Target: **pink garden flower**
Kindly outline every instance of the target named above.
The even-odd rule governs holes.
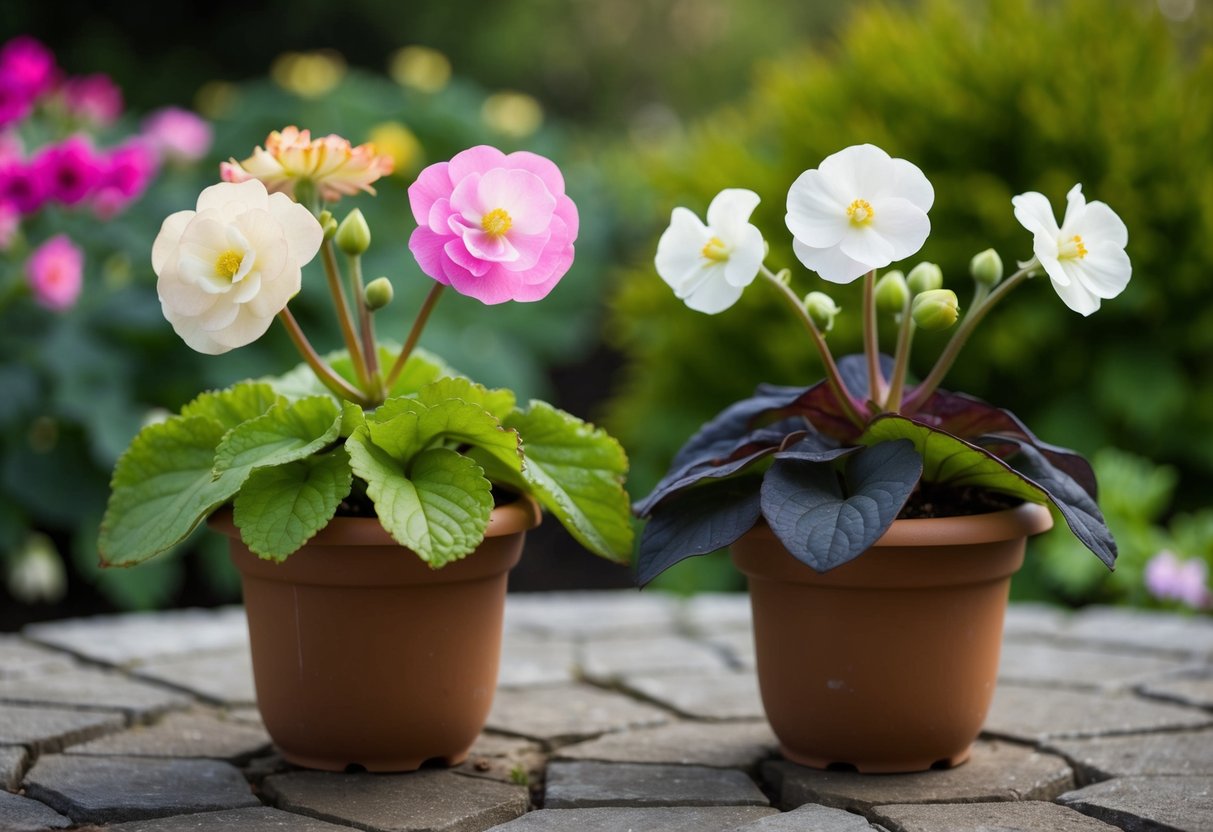
[[[98,186],[102,172],[101,161],[87,139],[76,136],[56,145],[50,145],[42,149],[32,161],[31,166],[35,174],[41,181],[42,192],[48,197],[68,206],[78,204]]]
[[[142,136],[161,158],[172,162],[185,163],[195,162],[206,156],[212,146],[213,132],[210,123],[194,113],[177,107],[166,107],[152,113],[143,121]]]
[[[419,227],[412,234],[408,245],[423,272],[432,278],[488,305],[510,301],[538,301],[547,295],[567,271],[573,260],[580,219],[575,205],[565,193],[563,176],[554,162],[530,152],[506,154],[489,146],[477,146],[459,153],[449,161],[428,166],[409,189],[410,205]]]
[[[122,113],[123,105],[123,98],[120,90],[107,75],[99,73],[67,79],[62,86],[62,94],[65,107],[71,116],[94,125],[103,127],[113,124]]]
[[[109,219],[122,211],[142,194],[155,175],[158,165],[157,156],[149,144],[140,140],[132,140],[112,150],[102,158],[102,167],[92,199],[93,210],[103,219]]]
[[[32,166],[19,159],[11,159],[4,163],[0,163],[0,201],[11,206],[23,215],[29,215],[37,212],[46,200],[47,194],[43,179]]]
[[[1207,586],[1208,568],[1204,561],[1197,558],[1181,560],[1171,551],[1163,550],[1153,557],[1146,566],[1144,578],[1147,589],[1157,599],[1167,601],[1178,601],[1195,609],[1203,609],[1213,604],[1213,599]]]
[[[73,306],[81,291],[83,271],[83,252],[63,233],[48,240],[36,249],[26,263],[26,275],[35,300],[42,305],[55,311],[63,311]]]
[[[0,49],[0,127],[21,121],[30,113],[36,100],[53,86],[57,72],[52,54],[38,41],[27,36],[20,36],[7,42]]]

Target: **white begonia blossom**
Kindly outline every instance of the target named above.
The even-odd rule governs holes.
[[[1125,249],[1128,238],[1127,225],[1102,201],[1087,203],[1082,193],[1081,184],[1077,184],[1068,192],[1065,216],[1059,228],[1048,199],[1038,192],[1029,192],[1012,197],[1015,218],[1034,235],[1033,246],[1035,257],[1048,275],[1056,292],[1069,308],[1086,316],[1097,310],[1102,300],[1116,297],[1125,289],[1131,277],[1131,264]]]
[[[727,189],[720,192],[709,205],[706,225],[690,210],[679,206],[673,210],[670,225],[659,240],[655,260],[657,273],[691,309],[709,314],[716,314],[732,306],[758,274],[765,254],[763,234],[748,220],[761,199],[755,192],[744,189]]]
[[[269,194],[261,181],[251,180],[241,183],[220,183],[202,190],[195,211],[181,211],[167,217],[152,247],[152,262],[163,314],[186,344],[198,352],[215,355],[252,343],[265,333],[277,315],[301,288],[301,267],[315,257],[324,236],[320,224],[308,210],[281,193]]]
[[[829,282],[847,284],[866,273],[912,255],[920,249],[931,231],[927,214],[934,201],[934,189],[919,168],[906,160],[890,157],[884,150],[869,144],[846,147],[823,160],[819,168],[803,172],[789,189],[785,222],[794,238],[793,249],[800,262]]]

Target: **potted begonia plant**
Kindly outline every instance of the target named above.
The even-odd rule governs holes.
[[[520,408],[510,390],[486,388],[458,374],[416,343],[444,287],[488,304],[540,300],[555,287],[572,263],[579,216],[556,165],[540,155],[477,146],[423,170],[408,192],[417,226],[408,243],[423,272],[436,280],[402,346],[392,350],[375,339],[374,312],[392,300],[392,284],[384,277],[363,285],[361,257],[371,243],[369,225],[356,208],[339,223],[324,206],[363,190],[392,169],[390,159],[334,135],[312,140],[308,131],[287,127],[242,162],[224,163],[221,182],[201,191],[196,207],[167,217],[150,253],[164,315],[190,348],[215,355],[254,342],[278,319],[305,360],[294,371],[201,394],[168,420],[143,428],[116,466],[100,539],[101,558],[111,567],[135,564],[176,546],[205,520],[230,538],[232,559],[242,575],[259,707],[269,733],[287,761],[322,769],[412,770],[433,757],[454,765],[464,758],[488,716],[499,662],[506,573],[518,560],[526,531],[539,523],[539,506],[550,510],[588,550],[626,562],[632,549],[623,449],[607,433],[539,400]],[[301,268],[319,253],[346,348],[325,358],[316,353],[288,306],[301,287]],[[338,252],[348,257],[348,300]]]
[[[835,360],[825,341],[839,308],[823,291],[800,296],[790,286],[791,272],[769,270],[763,233],[748,221],[760,196],[743,188],[723,190],[708,207],[706,224],[686,208],[676,208],[656,250],[656,272],[691,309],[711,314],[723,312],[759,277],[774,289],[801,322],[825,367],[825,379],[809,387],[758,386],[753,397],[733,404],[701,428],[678,452],[667,475],[633,508],[647,520],[636,561],[641,585],[684,558],[731,546],[734,563],[749,578],[759,679],[766,713],[788,759],[814,766],[844,764],[866,772],[910,771],[964,762],[981,727],[993,694],[1010,576],[1022,564],[1026,538],[1052,526],[1051,506],[1083,544],[1111,569],[1117,550],[1097,505],[1095,474],[1081,455],[1041,442],[1013,413],[966,395],[938,387],[976,326],[1000,300],[1035,275],[1045,273],[1067,307],[1087,316],[1124,289],[1131,274],[1125,225],[1105,203],[1087,202],[1079,185],[1072,187],[1060,226],[1045,196],[1028,192],[1012,199],[1014,216],[1033,236],[1033,256],[1005,279],[1000,255],[988,249],[971,260],[974,294],[964,317],[935,264],[919,263],[907,274],[885,268],[918,252],[929,234],[933,188],[919,168],[868,144],[836,152],[798,178],[788,192],[786,222],[798,260],[826,281],[843,284],[863,279],[863,353]],[[955,330],[930,372],[917,384],[908,380],[909,357],[916,329],[943,330]],[[893,357],[879,354],[877,327],[882,313],[898,323]]]

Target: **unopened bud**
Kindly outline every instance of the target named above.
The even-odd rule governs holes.
[[[942,271],[938,265],[928,262],[921,262],[912,269],[907,278],[908,287],[915,295],[941,288],[943,280]]]
[[[877,308],[882,312],[891,313],[902,313],[910,295],[905,277],[901,271],[894,270],[885,273],[875,284],[874,297]]]
[[[988,287],[992,287],[999,283],[1003,276],[1003,264],[1000,256],[994,249],[990,248],[975,255],[970,262],[970,274],[977,283]]]
[[[312,180],[306,177],[296,179],[293,195],[296,202],[304,206],[314,214],[318,206],[317,191],[315,184]]]
[[[335,234],[338,228],[338,224],[330,211],[325,210],[320,212],[317,218],[321,226],[323,234],[323,239],[327,240],[332,238]]]
[[[821,292],[811,292],[805,297],[804,304],[807,311],[815,326],[822,332],[827,332],[832,329],[835,317],[841,310],[829,296]]]
[[[959,317],[959,305],[957,296],[953,290],[935,289],[923,292],[914,298],[912,306],[912,318],[917,326],[928,331],[939,331],[947,329],[956,323]]]
[[[390,304],[394,296],[393,285],[387,277],[380,277],[370,282],[365,288],[364,296],[367,307],[372,311],[380,309]]]
[[[371,241],[371,233],[368,225],[360,209],[354,208],[337,227],[335,239],[337,245],[346,255],[357,256],[362,254],[369,248]]]

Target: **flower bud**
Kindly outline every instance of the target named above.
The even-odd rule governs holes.
[[[347,255],[356,256],[363,254],[369,247],[371,242],[371,235],[369,227],[360,209],[354,208],[337,227],[335,238],[336,245]]]
[[[921,262],[912,269],[907,278],[908,287],[915,295],[941,288],[943,278],[941,269],[938,265],[928,262]]]
[[[955,324],[959,316],[959,308],[958,299],[954,291],[943,289],[934,289],[920,293],[914,298],[912,306],[912,318],[917,326],[928,331],[942,331]]]
[[[338,224],[330,211],[325,210],[320,212],[317,218],[322,228],[323,236],[324,240],[332,239],[338,228]]]
[[[992,287],[999,283],[1003,276],[1003,264],[999,255],[994,249],[990,248],[977,254],[971,259],[969,268],[972,278],[979,284],[988,287]]]
[[[293,195],[295,201],[315,213],[318,206],[318,200],[317,189],[314,181],[306,177],[301,177],[296,180]]]
[[[821,292],[811,292],[805,297],[804,304],[815,326],[822,332],[827,332],[831,330],[833,325],[835,316],[839,313],[840,309],[829,296]]]
[[[877,308],[881,311],[888,313],[901,313],[910,297],[909,291],[903,272],[894,270],[885,273],[876,283],[874,291],[874,297]]]
[[[365,304],[372,312],[388,305],[394,297],[394,288],[388,277],[380,277],[370,282],[365,288],[364,293]]]

